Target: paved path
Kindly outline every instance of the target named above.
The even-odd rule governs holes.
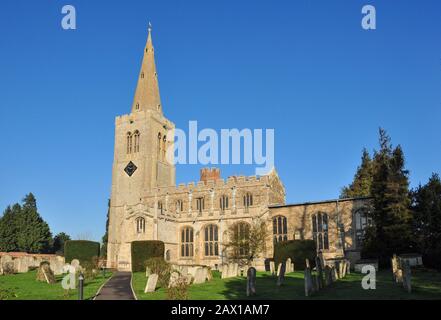
[[[101,289],[97,296],[95,300],[135,300],[131,287],[131,272],[116,272],[112,277]]]

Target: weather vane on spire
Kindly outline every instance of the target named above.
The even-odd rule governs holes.
[[[150,33],[152,29],[152,25],[150,21],[148,23],[148,30]]]

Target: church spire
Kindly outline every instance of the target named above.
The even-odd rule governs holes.
[[[135,95],[132,107],[132,112],[135,112],[149,110],[156,110],[162,113],[162,107],[160,98],[158,81],[155,63],[154,52],[154,48],[152,42],[151,29],[151,25],[149,22],[148,33],[148,37],[145,49],[141,68],[135,93]]]

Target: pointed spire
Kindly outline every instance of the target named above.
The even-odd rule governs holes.
[[[133,103],[132,108],[132,112],[136,112],[148,110],[156,110],[162,113],[162,107],[160,97],[158,80],[156,70],[154,54],[154,48],[152,42],[151,30],[152,30],[150,22],[149,22],[147,43],[145,47],[143,59]]]

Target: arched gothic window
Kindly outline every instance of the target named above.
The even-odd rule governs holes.
[[[138,234],[141,233],[145,233],[145,219],[141,217],[140,217],[136,219],[136,230]]]
[[[140,133],[137,129],[134,133],[133,138],[134,136],[134,145],[133,149],[134,153],[138,153],[140,149]]]
[[[233,235],[234,237],[234,242],[238,243],[236,255],[240,257],[248,256],[249,252],[249,236],[250,226],[248,223],[242,222],[238,222],[234,227],[234,231]]]
[[[182,213],[183,211],[183,201],[180,199],[179,198],[176,202],[176,213]]]
[[[287,218],[283,216],[277,216],[273,218],[273,237],[274,243],[280,242],[289,240],[288,239],[287,224]]]
[[[223,211],[229,208],[229,197],[226,195],[222,195],[220,198],[220,209]]]
[[[189,227],[184,227],[181,231],[181,256],[184,257],[192,257],[193,255],[193,246],[194,248],[193,241],[193,228]]]
[[[365,236],[366,230],[366,228],[372,224],[372,219],[369,215],[369,211],[364,208],[363,208],[356,211],[354,216],[355,226],[355,239],[356,245],[357,247],[361,247]]]
[[[217,225],[211,224],[207,226],[206,226],[204,230],[204,248],[205,256],[218,256],[219,254],[218,241],[218,229]]]
[[[328,250],[329,248],[328,231],[328,214],[319,212],[320,213],[312,215],[312,220],[313,238],[316,243],[317,249],[319,251],[324,250]]]
[[[130,132],[128,132],[126,136],[127,140],[127,154],[131,154],[132,152],[132,133]]]
[[[246,209],[247,209],[251,206],[253,205],[253,195],[249,192],[247,192],[243,197],[243,204]]]

